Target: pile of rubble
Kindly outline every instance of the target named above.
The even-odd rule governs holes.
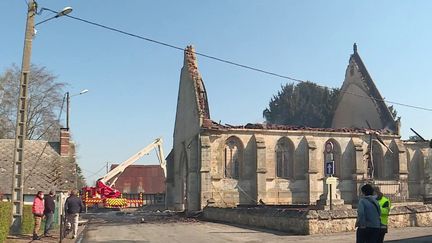
[[[140,212],[135,215],[140,216],[141,216],[140,221],[140,223],[174,223],[183,222],[194,223],[199,222],[199,218],[198,220],[199,215],[195,214],[190,215],[186,215],[183,213],[176,212],[168,210],[163,211],[157,210],[158,211],[150,212]]]

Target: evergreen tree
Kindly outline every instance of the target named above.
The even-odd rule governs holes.
[[[263,111],[263,115],[267,122],[275,124],[292,125],[327,128],[331,126],[331,124],[339,92],[339,89],[330,89],[308,81],[309,82],[303,82],[296,85],[292,84],[287,84],[281,87],[281,91],[270,100],[269,107]]]

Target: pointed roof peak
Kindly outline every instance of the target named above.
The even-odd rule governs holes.
[[[357,45],[355,42],[353,45],[353,54],[357,54]]]
[[[197,59],[194,47],[191,45],[189,45],[185,48],[184,53],[184,68],[185,66],[193,79],[198,78],[200,78],[198,67]]]
[[[398,129],[393,116],[386,104],[384,99],[381,95],[366,67],[357,51],[357,44],[353,43],[353,53],[350,58],[345,77],[345,81],[341,89],[341,97],[342,97],[347,90],[356,82],[355,86],[362,87],[363,93],[360,91],[359,95],[363,96],[367,96],[371,98],[370,102],[372,102],[376,109],[376,113],[372,111],[368,111],[375,114],[376,120],[381,122],[381,124],[376,123],[375,127],[382,129],[386,128],[398,134]],[[363,124],[358,124],[350,118],[343,115],[347,109],[345,106],[339,113],[338,119],[342,119],[343,126],[352,126],[361,127]],[[363,99],[357,106],[357,108],[351,107],[348,109],[361,110],[365,103],[369,99]],[[360,77],[354,75],[354,71],[356,68],[359,73]],[[340,97],[338,106],[340,106],[343,98]],[[333,122],[334,126],[338,126],[334,120]],[[352,100],[352,97],[347,99]]]
[[[195,90],[198,101],[200,112],[206,118],[210,119],[210,114],[208,105],[207,94],[205,88],[204,83],[199,72],[198,67],[197,59],[195,49],[192,45],[188,45],[184,51],[184,63],[183,65],[184,71],[188,72],[193,82],[195,82],[194,87],[195,85]]]
[[[184,53],[184,65],[190,64],[196,67],[197,67],[197,60],[195,50],[196,49],[192,46],[194,45],[189,45],[185,48]]]

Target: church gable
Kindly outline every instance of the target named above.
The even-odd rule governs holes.
[[[349,64],[346,70],[345,79],[341,89],[341,91],[337,107],[333,118],[332,127],[335,128],[350,128],[354,127],[361,128],[368,128],[367,121],[373,129],[385,129],[398,134],[398,127],[394,119],[372,79],[358,53],[356,44],[354,44],[354,53],[350,56]]]
[[[184,63],[181,72],[179,90],[178,95],[176,117],[175,122],[174,137],[182,139],[192,137],[198,133],[204,119],[210,119],[210,115],[206,92],[203,80],[199,72],[197,62],[195,50],[192,46],[188,46],[184,52]]]
[[[201,118],[210,119],[210,115],[206,91],[203,80],[199,72],[198,68],[196,55],[195,50],[192,46],[188,46],[185,50],[184,66],[183,68],[187,72],[190,79],[192,80],[194,88],[195,97],[197,101],[197,107]]]

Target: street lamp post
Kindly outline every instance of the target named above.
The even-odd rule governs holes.
[[[88,92],[90,90],[85,89],[80,92],[80,93],[72,95],[71,96],[69,92],[66,92],[66,128],[69,132],[70,125],[69,121],[70,113],[70,98],[76,96],[84,94]],[[75,188],[78,189],[78,164],[75,160]]]
[[[79,190],[78,187],[78,164],[75,160],[75,189]]]
[[[88,92],[90,90],[85,89],[80,92],[80,93],[72,95],[69,94],[69,92],[66,92],[66,127],[69,131],[70,124],[69,122],[70,112],[70,98],[76,96],[84,94]]]
[[[30,61],[31,57],[32,41],[34,33],[34,18],[37,12],[37,3],[33,0],[29,0],[28,5],[25,36],[23,54],[20,80],[16,127],[14,156],[12,186],[11,195],[12,193],[12,215],[11,230],[14,235],[20,232],[23,213],[24,195],[24,185],[23,181],[24,165],[24,144],[27,133],[27,124],[28,89],[30,73]],[[58,17],[70,13],[72,9],[68,8],[60,12]]]

